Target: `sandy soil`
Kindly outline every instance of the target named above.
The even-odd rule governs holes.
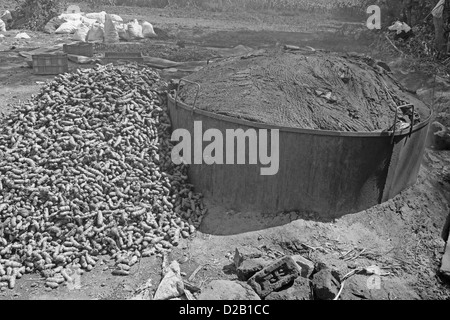
[[[255,212],[231,212],[209,203],[209,214],[205,219],[198,235],[191,241],[186,241],[173,251],[171,258],[180,260],[182,270],[188,278],[198,266],[204,266],[192,281],[200,287],[212,279],[236,279],[235,275],[229,271],[229,254],[237,247],[261,247],[285,253],[301,253],[315,261],[325,261],[345,273],[355,267],[375,264],[386,269],[391,274],[382,278],[382,289],[369,292],[366,287],[364,295],[369,299],[450,299],[450,286],[437,275],[445,244],[440,235],[449,211],[450,187],[447,171],[450,165],[450,152],[429,149],[426,153],[417,184],[390,201],[366,211],[346,216],[334,221],[323,221],[314,216],[295,213],[263,215]],[[277,44],[312,45],[318,48],[366,52],[371,52],[364,43],[326,33],[308,33],[311,29],[325,32],[337,27],[327,19],[318,20],[299,17],[282,17],[274,18],[264,15],[246,15],[242,13],[231,16],[221,13],[209,14],[175,11],[114,8],[112,12],[132,16],[138,13],[171,36],[166,42],[173,44],[181,40],[197,45],[231,47],[241,44],[252,47],[263,47]],[[132,268],[133,276],[123,278],[111,276],[109,261],[106,257],[103,265],[98,265],[93,271],[82,276],[80,289],[61,288],[56,290],[45,289],[39,275],[27,275],[17,282],[16,289],[0,291],[0,299],[125,299],[133,296],[138,287],[151,278],[154,291],[159,283],[161,268],[161,258],[146,258]],[[51,36],[29,32],[34,38],[27,42],[5,38],[0,41],[0,51],[16,46],[14,50],[0,53],[0,111],[7,112],[39,90],[39,82],[52,78],[33,75],[22,58],[17,57],[17,52],[25,48],[29,49],[60,41]],[[344,289],[343,297],[351,299],[356,297]],[[417,80],[401,79],[417,84]]]

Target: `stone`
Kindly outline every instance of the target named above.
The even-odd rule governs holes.
[[[446,248],[445,252],[443,256],[441,265],[440,272],[443,276],[449,278],[450,280],[450,237],[449,237],[446,244]]]
[[[251,287],[246,284],[232,281],[224,280],[214,280],[209,283],[199,296],[197,300],[261,300],[259,296],[253,291]]]
[[[449,242],[448,241],[450,234],[450,213],[447,217],[442,233],[442,239],[447,242]]]
[[[340,296],[340,300],[372,300],[371,290],[368,289],[367,281],[368,283],[368,277],[365,275],[360,275],[356,274],[347,279],[345,282],[344,288]]]
[[[391,69],[388,64],[382,61],[377,61],[377,63],[376,61],[377,65],[389,72],[391,72]]]
[[[432,142],[435,148],[439,150],[450,150],[450,133],[447,127],[442,124],[436,121],[431,124],[430,133],[432,133]]]
[[[447,110],[447,112],[441,112],[437,114],[436,113],[435,121],[441,124],[445,127],[450,127],[450,115]],[[448,86],[449,90],[450,90],[450,85],[449,88]]]
[[[293,283],[295,279],[299,277],[301,273],[301,269],[291,257],[285,257],[271,264],[255,274],[255,275],[248,280],[248,283],[258,295],[262,298],[264,298],[269,295],[269,294]]]
[[[255,258],[257,259],[252,259],[244,260],[237,269],[237,271],[238,279],[242,281],[246,281],[250,279],[253,275],[260,271],[270,264],[271,262],[263,258]]]
[[[234,262],[236,269],[237,269],[244,260],[249,259],[261,258],[264,254],[259,250],[255,248],[245,247],[244,247],[239,249],[237,248],[235,249]]]
[[[313,283],[313,290],[316,300],[333,300],[339,292],[340,286],[340,282],[338,279],[338,274],[330,268],[323,268],[313,276],[312,285]]]
[[[348,267],[348,262],[338,258],[334,255],[330,254],[325,254],[319,253],[314,257],[315,265],[315,272],[319,272],[323,269],[331,269],[333,273],[337,279],[341,279],[350,271]]]
[[[298,277],[294,282],[292,286],[285,290],[278,292],[274,292],[268,295],[264,300],[312,300],[312,294],[310,284],[310,280],[303,277]]]
[[[378,287],[373,285],[374,283],[368,275],[360,275],[356,274],[347,279],[339,299],[342,300],[419,300],[420,298],[411,287],[409,287],[405,284],[403,279],[382,277],[379,282],[380,286]]]
[[[315,267],[313,262],[307,259],[300,255],[296,255],[292,256],[292,258],[297,264],[301,269],[301,277],[306,278],[310,278],[312,274],[314,271]]]
[[[163,279],[159,285],[154,297],[154,300],[168,300],[179,297],[184,294],[184,286],[183,281],[181,277],[180,267],[177,261],[173,261],[170,265]]]

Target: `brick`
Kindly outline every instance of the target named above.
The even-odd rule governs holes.
[[[300,255],[296,255],[292,256],[292,258],[297,264],[301,269],[301,277],[306,278],[310,278],[312,274],[314,271],[315,267],[313,262],[307,259]]]
[[[248,281],[248,283],[255,291],[261,298],[264,298],[273,292],[279,290],[284,287],[288,285],[293,283],[295,279],[299,277],[302,271],[291,257],[286,257],[273,263],[266,267],[262,270],[258,272],[252,277]]]
[[[298,277],[294,282],[292,286],[285,290],[278,292],[273,292],[266,297],[265,300],[312,300],[312,296],[310,284],[310,280],[303,277]]]
[[[239,280],[243,281],[247,281],[249,279],[255,274],[263,269],[271,263],[271,261],[269,261],[263,258],[255,258],[257,259],[252,259],[244,260],[241,264],[237,269],[237,273]]]

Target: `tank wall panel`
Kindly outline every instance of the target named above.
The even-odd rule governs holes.
[[[190,178],[196,189],[211,200],[233,210],[255,210],[266,212],[299,210],[313,212],[329,217],[336,217],[366,209],[391,198],[416,181],[423,153],[428,125],[412,133],[411,137],[404,135],[397,136],[393,145],[389,135],[379,133],[355,135],[338,134],[315,134],[313,130],[298,132],[294,130],[279,130],[279,170],[276,175],[264,176],[260,174],[261,165],[241,164],[226,164],[222,165],[192,164],[190,168]],[[179,101],[176,106],[174,99],[169,96],[168,103],[173,129],[186,128],[194,138],[194,121],[201,121],[203,132],[209,129],[219,129],[225,138],[227,129],[248,129],[262,127],[245,121],[235,121],[227,116],[227,121],[204,112],[194,111]],[[204,141],[202,150],[210,143]]]

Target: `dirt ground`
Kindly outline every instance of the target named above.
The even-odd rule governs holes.
[[[440,235],[449,211],[450,191],[450,152],[427,149],[417,184],[390,201],[360,213],[345,216],[334,221],[324,221],[314,216],[294,212],[290,213],[265,215],[255,212],[232,212],[208,203],[209,213],[204,220],[199,232],[192,241],[184,241],[171,254],[171,259],[177,259],[186,278],[201,266],[192,282],[201,287],[212,279],[237,279],[229,270],[230,254],[237,247],[258,247],[268,252],[295,253],[302,254],[315,261],[326,261],[344,274],[357,267],[375,265],[385,268],[390,274],[383,277],[381,290],[363,290],[362,296],[366,299],[450,299],[450,285],[437,275],[445,245]],[[376,54],[365,42],[331,33],[343,25],[343,21],[333,21],[325,17],[291,16],[273,17],[269,15],[209,13],[118,7],[106,10],[127,17],[144,18],[165,32],[166,39],[158,39],[158,43],[167,43],[173,52],[164,49],[151,51],[150,43],[148,55],[178,61],[204,60],[212,52],[222,52],[216,47],[231,48],[240,45],[255,48],[269,47],[278,43],[312,47],[338,51],[353,51]],[[117,277],[111,275],[111,262],[105,257],[103,263],[81,277],[81,287],[77,289],[65,287],[56,290],[46,289],[38,274],[27,275],[18,281],[15,290],[0,290],[0,299],[129,299],[150,278],[154,292],[161,278],[161,258],[143,258],[131,271],[133,276]],[[26,31],[33,37],[29,40],[16,40],[11,37],[0,39],[0,112],[6,113],[37,92],[42,82],[52,78],[33,75],[17,52],[68,40],[67,37],[57,37]],[[429,89],[429,81],[420,81],[421,75],[403,76],[402,83],[422,84],[415,89]],[[366,278],[354,278],[353,286],[361,290]],[[343,292],[343,298],[355,299],[348,286]]]

